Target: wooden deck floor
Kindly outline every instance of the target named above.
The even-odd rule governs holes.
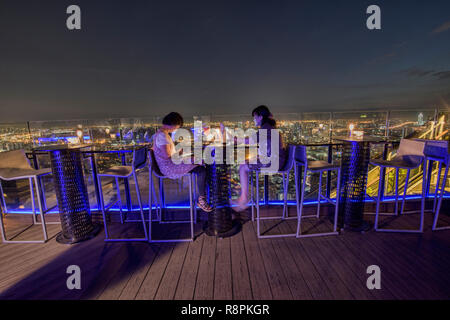
[[[53,237],[47,244],[0,244],[0,299],[7,299],[446,299],[450,298],[450,230],[431,232],[431,214],[426,214],[426,233],[420,234],[377,233],[371,231],[363,234],[344,231],[341,235],[316,238],[294,238],[256,239],[256,223],[248,222],[244,224],[241,232],[231,238],[219,239],[201,233],[201,223],[196,226],[197,239],[192,243],[160,244],[136,243],[105,243],[103,231],[92,240],[70,246],[58,244]],[[82,290],[68,290],[66,286],[66,268],[70,265],[77,265],[81,268]],[[369,265],[378,265],[381,269],[381,290],[369,290],[366,286],[367,275],[366,270]],[[293,232],[296,221],[266,222],[262,226],[271,233],[282,232]],[[418,215],[409,215],[393,219],[388,217],[389,224],[411,229],[416,223]],[[187,226],[165,225],[157,228],[159,236],[182,236]],[[113,223],[113,231],[121,234],[135,232],[139,229],[132,223],[124,225]],[[321,223],[305,222],[305,230],[329,227],[328,219],[322,218]],[[41,229],[36,225],[19,237],[39,237]],[[6,217],[8,230],[14,232],[18,225],[12,214]],[[59,225],[50,225],[49,229],[52,236],[59,231]],[[272,215],[280,209],[270,209]]]

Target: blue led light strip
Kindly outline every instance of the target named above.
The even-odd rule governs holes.
[[[31,209],[20,209],[10,210],[9,208],[8,213],[32,214]],[[169,209],[188,209],[190,205],[187,204],[183,205],[167,205],[166,208]],[[395,202],[395,196],[390,196],[384,198],[383,202]],[[405,198],[411,200],[417,199],[421,199],[421,195],[409,195]],[[311,200],[307,201],[303,201],[305,205],[312,205],[317,204],[317,200]],[[283,205],[283,201],[269,201],[269,205]],[[118,212],[120,207],[114,206],[108,210]],[[291,206],[295,206],[296,202],[292,200],[286,202]],[[47,213],[59,213],[58,209],[53,209]],[[99,211],[97,207],[93,206],[90,211]],[[366,198],[365,202],[373,202],[375,201],[369,198]],[[450,194],[442,196],[446,199],[450,199]],[[131,211],[136,211],[140,209],[138,207],[134,207]],[[147,206],[143,206],[144,211],[150,208]],[[427,197],[431,199],[435,197],[432,194]],[[327,203],[327,200],[322,200],[321,203]],[[127,212],[127,208],[123,208],[123,212]],[[260,204],[263,205],[263,201],[261,201]],[[39,211],[37,208],[36,212],[39,213]],[[155,205],[152,209],[156,209]]]

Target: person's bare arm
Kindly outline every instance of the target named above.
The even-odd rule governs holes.
[[[172,146],[170,144],[166,144],[165,146],[164,144],[164,149],[163,149],[165,152],[164,156],[168,159],[171,158],[173,150],[172,151]]]

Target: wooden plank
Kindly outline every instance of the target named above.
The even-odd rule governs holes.
[[[327,299],[332,299],[332,295],[325,283],[325,280],[321,276],[303,247],[300,243],[304,239],[290,238],[284,238],[283,240],[299,270],[301,270],[302,275],[306,283],[313,298],[322,300]],[[287,233],[293,232],[296,228],[289,227],[286,223],[280,226],[280,231]]]
[[[210,300],[214,298],[214,281],[215,277],[214,275],[215,271],[216,255],[216,238],[204,235],[205,239],[204,240],[202,252],[195,289],[194,300]]]
[[[271,243],[271,239],[258,239],[257,243],[258,242],[265,267],[269,283],[274,299],[281,300],[289,300],[293,299],[293,297],[287,282],[287,280],[282,270],[281,271],[281,266],[278,260],[275,252]],[[261,226],[263,230],[267,228],[265,223],[261,222]],[[256,225],[254,225],[254,231],[256,235]]]
[[[247,258],[248,269],[251,287],[252,289],[253,299],[258,300],[269,300],[273,298],[271,288],[268,281],[267,274],[257,239],[253,225],[252,221],[244,224],[242,230],[244,243],[244,247],[246,252]]]
[[[314,237],[309,238],[302,238],[298,241],[312,261],[315,267],[319,272],[321,276],[325,281],[326,286],[327,286],[335,299],[354,299],[354,295],[346,286],[334,269],[333,265],[329,264],[329,259],[332,257],[325,257],[318,251],[316,246]],[[309,223],[306,218],[305,221],[302,221],[308,229],[313,229],[312,223]]]
[[[391,268],[395,265],[398,269],[398,274],[402,274],[402,279],[416,279],[413,281],[409,281],[405,283],[407,285],[418,294],[427,297],[434,297],[438,298],[439,294],[435,290],[432,285],[432,281],[428,274],[428,270],[420,270],[420,267],[414,262],[421,258],[415,255],[414,250],[400,249],[398,247],[398,243],[401,242],[401,237],[407,237],[416,238],[418,235],[400,234],[392,234],[390,241],[388,241],[378,238],[373,237],[371,243],[373,247],[384,253],[390,263]]]
[[[148,246],[148,247],[137,267],[128,280],[122,291],[121,291],[119,296],[119,300],[128,300],[135,299],[143,282],[147,275],[155,260],[159,253],[160,248],[160,244],[152,244]]]
[[[231,300],[233,297],[233,290],[232,285],[233,283],[231,269],[232,271],[231,260],[231,248],[230,238],[217,238],[216,261],[215,266],[214,289],[214,300]]]
[[[346,247],[344,245],[339,239],[336,239],[327,243],[333,248],[336,253],[342,260],[348,270],[352,272],[359,282],[357,285],[367,289],[366,282],[369,275],[366,272],[368,267],[360,258],[360,256],[354,255],[354,253]],[[389,289],[383,286],[380,290],[370,290],[371,296],[375,299],[386,299],[391,300],[395,299],[395,295],[391,293]],[[337,236],[340,237],[341,235]]]
[[[182,243],[178,243],[176,244],[169,261],[166,270],[162,279],[158,290],[156,294],[155,299],[160,300],[165,300],[174,299],[175,294],[185,259],[189,243],[184,242]]]
[[[51,245],[40,249],[38,254],[33,254],[33,256],[22,261],[18,259],[12,265],[12,269],[2,272],[0,283],[0,290],[5,290],[9,286],[24,279],[41,267],[46,263],[50,261],[68,249],[63,246]]]
[[[88,278],[93,275],[89,271],[89,265],[85,265],[86,261],[91,264],[99,261],[97,254],[101,251],[102,241],[94,241],[99,238],[95,238],[89,241],[70,246],[61,245],[55,242],[51,243],[52,247],[62,251],[45,259],[44,263],[39,263],[38,267],[31,269],[35,272],[29,274],[18,282],[14,287],[15,294],[23,298],[34,298],[51,296],[56,299],[68,294],[72,297],[79,297],[86,288],[90,288]],[[79,265],[82,271],[82,286],[83,290],[74,292],[67,289],[66,284],[67,275],[66,268],[72,264]],[[35,290],[37,286],[41,290]]]
[[[172,253],[175,246],[173,243],[163,243],[156,257],[140,287],[136,296],[136,299],[143,300],[153,300],[159,287],[161,280],[164,275],[167,265]]]
[[[348,250],[336,239],[341,235],[328,235],[326,236],[319,236],[311,238],[311,242],[316,246],[317,254],[322,255],[323,259],[328,261],[328,265],[332,266],[335,273],[340,279],[356,299],[374,299],[375,297],[370,290],[367,289],[366,285],[365,270],[360,261],[350,256]],[[312,232],[328,233],[333,231],[333,223],[328,216],[334,216],[335,206],[322,206],[320,214],[320,218],[310,218],[302,219],[308,229]],[[353,260],[353,265],[348,264],[348,259]]]
[[[182,300],[192,300],[194,297],[195,287],[198,274],[199,267],[203,244],[206,236],[202,235],[195,240],[189,244],[189,246],[181,273],[177,288],[176,290],[175,299]]]
[[[285,242],[283,238],[275,238],[270,240],[271,241],[278,260],[280,263],[281,268],[287,280],[288,285],[294,299],[312,299],[312,295],[306,282],[303,276],[303,270],[299,269],[291,253],[287,247]],[[293,233],[290,231],[286,232],[286,228],[282,229],[281,226],[288,226],[286,225],[292,221],[287,220],[280,223],[274,230],[275,233],[280,234],[284,234]],[[296,239],[291,237],[290,237],[292,239]]]
[[[390,292],[394,294],[397,299],[410,299],[415,297],[414,293],[403,289],[403,283],[397,281],[397,277],[390,267],[388,260],[383,257],[380,253],[369,246],[369,242],[366,238],[367,234],[345,232],[345,234],[338,239],[343,242],[346,247],[353,251],[356,256],[359,256],[366,266],[374,265],[378,265],[382,271],[381,288],[387,287]]]
[[[249,300],[253,299],[253,297],[248,267],[246,250],[245,249],[243,237],[243,230],[231,238],[231,271],[233,283],[233,300]]]
[[[126,245],[125,243],[106,243],[101,233],[100,235],[91,240],[79,243],[69,247],[70,249],[59,256],[49,264],[45,266],[42,271],[43,274],[38,281],[41,285],[42,289],[35,294],[36,298],[42,298],[49,296],[57,297],[61,299],[86,299],[95,298],[103,289],[108,282],[116,267],[126,260],[122,255]],[[66,270],[69,265],[76,265],[80,267],[81,273],[81,290],[68,290],[66,286],[67,275]],[[118,256],[120,263],[114,263]]]
[[[119,298],[126,285],[135,272],[141,268],[142,268],[142,260],[146,255],[146,251],[151,250],[149,245],[145,243],[136,243],[127,245],[124,253],[120,257],[123,263],[118,263],[120,266],[115,273],[111,274],[111,279],[107,283],[105,280],[104,289],[97,297],[97,299],[104,300],[115,300]],[[114,260],[118,259],[120,256],[116,256]]]

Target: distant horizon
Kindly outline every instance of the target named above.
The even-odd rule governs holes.
[[[298,114],[325,114],[356,113],[380,113],[389,111],[414,112],[418,112],[423,111],[427,112],[435,111],[449,113],[450,109],[440,109],[432,107],[415,108],[403,107],[395,107],[395,108],[361,109],[325,111],[314,111],[292,112],[273,112],[275,116],[291,115]],[[36,122],[47,122],[82,121],[97,120],[99,121],[104,120],[137,119],[143,119],[148,120],[154,117],[162,117],[168,113],[161,114],[136,116],[131,115],[123,116],[117,116],[92,118],[77,118],[55,119],[30,120],[8,121],[0,121],[0,125],[17,124],[24,124]],[[250,112],[248,113],[225,113],[221,114],[201,113],[192,114],[186,113],[181,113],[181,114],[185,120],[189,119],[195,116],[206,117],[210,116],[215,117],[238,116],[247,116],[251,118]],[[293,119],[296,121],[302,119]],[[287,120],[279,120],[283,122]]]

